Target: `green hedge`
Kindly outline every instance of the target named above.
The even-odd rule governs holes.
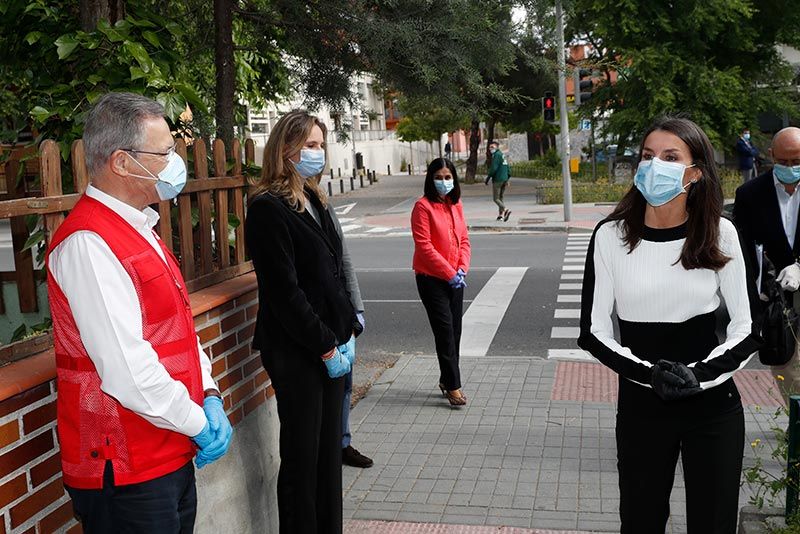
[[[582,183],[578,181],[573,181],[572,189],[573,203],[618,202],[631,187],[631,182],[611,184],[604,178],[592,183]],[[736,188],[741,184],[741,176],[739,172],[729,169],[720,169],[724,199],[734,198]],[[548,185],[540,187],[540,202],[544,204],[563,204],[563,187],[559,184]]]
[[[543,164],[541,159],[535,160],[517,162],[510,165],[511,176],[517,178],[528,178],[552,181],[560,181],[562,178],[562,171],[560,166],[554,167]],[[591,162],[582,162],[578,173],[572,175],[574,181],[583,182],[592,182]],[[607,177],[607,165],[603,164],[597,164],[597,174],[598,180]]]

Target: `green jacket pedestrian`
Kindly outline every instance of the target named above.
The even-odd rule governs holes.
[[[489,150],[492,155],[492,162],[485,182],[487,185],[491,179],[493,187],[493,200],[498,207],[499,213],[496,220],[508,221],[511,211],[505,207],[504,200],[504,193],[509,181],[510,176],[508,163],[504,153],[499,148],[497,141],[492,141],[489,145]]]

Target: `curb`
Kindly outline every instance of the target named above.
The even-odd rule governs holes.
[[[594,230],[581,227],[555,226],[509,226],[505,227],[473,225],[468,225],[468,231],[491,231],[499,233],[508,232],[528,232],[535,231],[557,233],[572,233],[591,234]]]

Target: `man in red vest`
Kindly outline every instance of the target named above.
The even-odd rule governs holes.
[[[196,336],[188,294],[176,260],[153,230],[160,216],[149,205],[176,197],[186,182],[186,166],[177,153],[161,104],[131,93],[110,93],[101,98],[87,117],[83,139],[91,185],[52,237],[46,261],[56,356],[58,431],[64,482],[85,533],[129,532],[164,533],[192,533],[196,512],[194,457],[199,468],[223,456],[229,446],[232,430],[211,372],[211,364]]]

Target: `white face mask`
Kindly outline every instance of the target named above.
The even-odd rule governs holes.
[[[651,160],[641,160],[634,178],[634,183],[649,204],[653,206],[660,206],[670,201],[686,191],[686,186],[682,185],[685,169],[696,166],[693,164],[688,166],[680,163],[664,161],[654,156]]]
[[[167,164],[163,170],[159,172],[157,176],[150,171],[135,158],[126,152],[130,158],[146,172],[149,176],[136,175],[131,173],[134,177],[156,181],[156,187],[160,200],[164,201],[176,198],[185,185],[187,177],[186,165],[180,155],[173,151],[167,158]]]

